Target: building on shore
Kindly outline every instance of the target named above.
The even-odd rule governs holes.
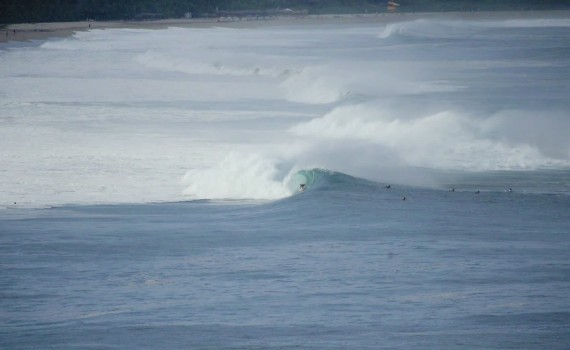
[[[387,5],[387,9],[389,12],[393,12],[397,11],[397,9],[401,5],[393,1],[388,1]]]

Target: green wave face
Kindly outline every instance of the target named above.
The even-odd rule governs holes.
[[[364,182],[368,183],[368,181],[350,176],[345,174],[324,169],[306,169],[298,171],[291,176],[286,186],[293,192],[299,191],[300,185],[303,184],[306,186],[305,190],[310,190],[328,187],[334,187],[341,186],[345,189],[346,185],[350,187]]]
[[[301,170],[293,174],[289,180],[287,186],[292,192],[299,191],[300,185],[304,184],[306,187],[306,189],[314,188],[315,184],[323,181],[323,179],[326,175],[326,171],[318,169],[312,169],[308,170]]]

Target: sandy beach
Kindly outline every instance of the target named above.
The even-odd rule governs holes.
[[[172,27],[204,28],[209,27],[250,28],[273,26],[332,24],[341,21],[345,23],[385,23],[412,20],[420,18],[435,18],[442,17],[458,19],[482,19],[486,20],[536,18],[549,17],[570,18],[570,11],[526,11],[524,12],[475,12],[419,13],[394,13],[335,15],[312,15],[301,17],[281,17],[266,19],[234,19],[230,18],[202,19],[168,19],[152,21],[92,21],[70,22],[34,23],[11,24],[0,30],[0,44],[12,41],[23,41],[46,40],[50,38],[58,38],[70,36],[79,31],[85,31],[95,29],[105,29],[118,28],[161,29]]]

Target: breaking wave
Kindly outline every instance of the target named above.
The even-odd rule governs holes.
[[[417,186],[433,186],[437,184],[437,171],[491,172],[565,168],[570,167],[570,144],[565,131],[570,127],[570,123],[563,113],[542,114],[540,118],[529,112],[511,110],[483,116],[449,110],[436,113],[425,112],[412,116],[388,108],[378,103],[361,104],[339,106],[321,117],[297,124],[288,131],[296,141],[282,146],[281,150],[262,153],[232,153],[216,166],[189,171],[184,180],[187,185],[186,194],[196,198],[225,199],[279,199],[296,193],[300,184],[307,184],[310,189],[322,183],[323,174],[340,173],[378,182],[386,182]]]
[[[362,143],[379,146],[401,162],[409,166],[451,170],[485,171],[531,169],[556,166],[565,166],[569,164],[570,142],[564,134],[555,130],[567,130],[570,124],[563,113],[543,114],[539,117],[528,112],[518,111],[505,111],[484,117],[453,111],[444,111],[432,114],[422,114],[412,117],[371,104],[338,107],[322,117],[297,125],[290,130],[293,134],[309,138],[341,142],[345,145],[349,142]],[[546,130],[550,130],[547,138],[545,134]]]
[[[1,57],[7,69],[2,71],[0,130],[3,157],[0,161],[5,180],[1,191],[5,203],[141,202],[193,198],[226,199],[278,199],[296,194],[302,182],[314,190],[347,176],[379,182],[417,186],[437,186],[437,172],[472,172],[525,171],[548,168],[567,169],[570,165],[568,82],[568,19],[556,19],[462,20],[447,14],[445,19],[434,18],[395,23],[348,23],[248,29],[214,28],[170,28],[162,30],[113,29],[78,32],[73,37],[28,47],[2,50]]]
[[[500,21],[486,20],[488,21],[468,20],[445,20],[420,19],[412,21],[391,23],[386,26],[383,31],[378,34],[378,38],[382,39],[386,39],[394,37],[414,37],[427,39],[431,38],[435,39],[448,38],[459,38],[484,31],[491,28],[545,28],[570,27],[570,19],[515,19]]]
[[[265,158],[259,155],[232,153],[216,166],[188,171],[182,180],[187,186],[184,193],[194,199],[204,199],[273,200],[290,196],[300,191],[300,185],[305,185],[307,190],[313,190],[320,187],[327,182],[326,178],[335,173],[322,169],[314,169],[300,170],[295,167],[287,167],[287,161],[271,158]]]

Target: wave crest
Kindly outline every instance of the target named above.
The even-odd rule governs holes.
[[[382,39],[386,39],[394,37],[414,37],[426,39],[432,38],[434,39],[458,37],[464,38],[469,35],[475,33],[491,28],[541,28],[570,27],[570,19],[515,19],[498,21],[464,20],[442,20],[420,19],[411,21],[391,23],[386,26],[383,31],[378,34],[378,38]]]
[[[366,143],[380,147],[409,166],[438,169],[479,171],[498,170],[533,169],[544,167],[569,165],[570,145],[561,133],[553,142],[552,135],[548,138],[542,137],[539,130],[559,128],[568,123],[554,115],[544,116],[537,126],[537,118],[530,117],[524,118],[524,113],[515,111],[499,113],[488,117],[477,117],[454,111],[446,111],[418,115],[414,117],[402,115],[373,104],[341,106],[322,117],[295,126],[289,130],[295,135],[318,140],[342,140],[345,148],[350,144]],[[555,143],[564,150],[556,153]],[[526,131],[525,137],[520,136]]]
[[[265,158],[259,155],[231,153],[216,166],[209,168],[190,170],[184,177],[183,181],[187,186],[183,193],[197,199],[278,199],[288,196],[292,193],[285,183],[285,179],[276,159]]]

